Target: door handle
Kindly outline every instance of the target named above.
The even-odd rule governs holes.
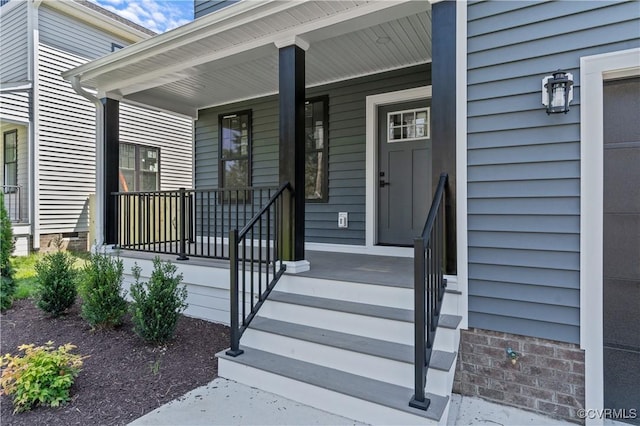
[[[380,180],[379,183],[380,187],[384,187],[391,184],[388,183],[390,182],[383,181],[385,180]]]

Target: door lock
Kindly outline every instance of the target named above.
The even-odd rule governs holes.
[[[390,182],[383,181],[385,180],[381,180],[379,181],[380,187],[384,187],[391,184],[388,183]]]

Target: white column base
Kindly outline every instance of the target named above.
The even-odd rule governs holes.
[[[300,260],[298,261],[283,261],[283,264],[286,265],[286,269],[285,273],[290,274],[296,274],[308,271],[310,270],[310,265],[309,261],[305,260]]]

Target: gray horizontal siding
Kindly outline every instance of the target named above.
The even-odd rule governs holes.
[[[406,89],[430,84],[429,66],[418,66],[313,88],[307,90],[307,98],[329,95],[329,199],[327,203],[308,203],[306,207],[306,241],[313,242],[363,245],[365,240],[365,210],[366,96],[380,93]],[[278,104],[276,96],[263,98],[200,111],[195,130],[196,137],[195,152],[195,188],[217,187],[218,183],[218,115],[246,109],[252,109],[253,125],[253,186],[265,185],[278,186]],[[349,229],[337,229],[337,216],[340,211],[349,211]]]
[[[48,8],[44,2],[39,9],[39,19],[40,41],[45,44],[58,48],[89,60],[98,58],[112,52],[112,42],[121,46],[128,46],[130,42],[98,29],[71,17]]]
[[[15,6],[6,14],[3,9],[0,18],[0,81],[4,83],[28,81],[28,27],[27,23],[28,5],[27,1],[20,4]]]
[[[235,3],[240,0],[194,0],[194,19],[196,19],[223,8]]]
[[[584,56],[640,46],[639,20],[640,12],[637,2],[502,2],[472,2],[468,6],[468,156],[469,326],[578,343],[579,337],[580,112],[579,59]],[[541,79],[558,68],[574,73],[574,98],[569,114],[547,116],[540,101]]]

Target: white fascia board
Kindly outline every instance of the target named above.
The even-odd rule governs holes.
[[[148,39],[153,36],[130,26],[120,21],[113,19],[108,16],[74,1],[62,0],[43,0],[41,4],[61,12],[83,21],[93,26],[135,43],[144,40]]]

